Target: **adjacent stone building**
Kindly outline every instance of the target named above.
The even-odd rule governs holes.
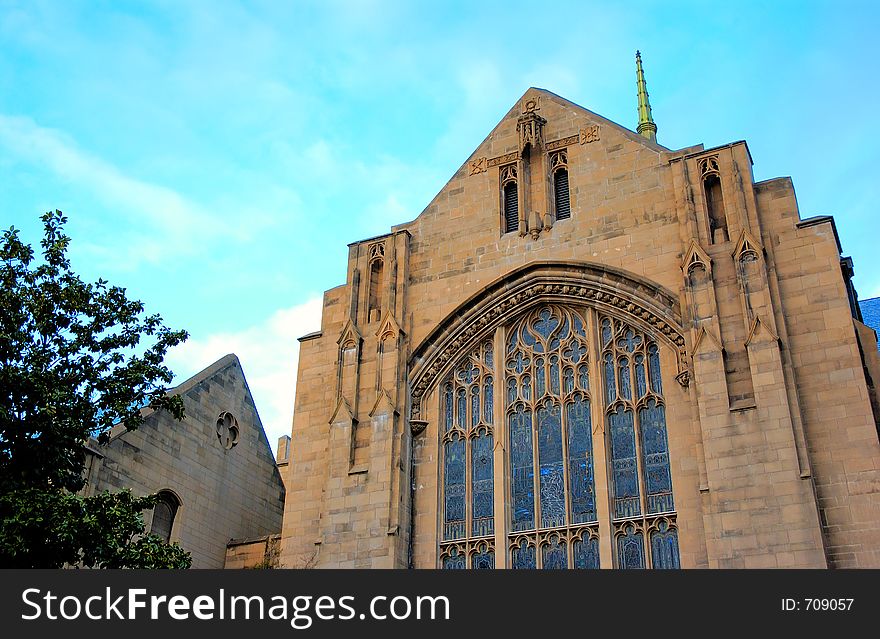
[[[801,218],[790,178],[754,181],[749,147],[743,140],[708,149],[701,144],[673,151],[657,143],[641,65],[637,56],[639,122],[636,133],[545,90],[530,88],[415,220],[392,228],[389,234],[349,244],[346,284],[325,292],[321,331],[302,337],[281,546],[283,566],[461,568],[880,567],[880,464],[875,393],[867,375],[876,375],[876,335],[856,318],[854,294],[831,216]]]
[[[145,513],[147,530],[176,542],[192,554],[194,568],[223,568],[227,559],[227,546],[232,539],[240,540],[277,534],[281,527],[284,497],[284,487],[238,358],[230,353],[171,391],[183,397],[186,418],[180,423],[167,412],[144,409],[145,422],[137,429],[129,432],[122,426],[116,426],[107,445],[90,444],[88,457],[86,494],[128,488],[138,495],[160,493],[161,501],[152,512]],[[263,560],[262,555],[245,562],[233,561],[233,567],[243,564],[252,565]],[[241,542],[232,543],[230,554],[234,559]],[[262,547],[269,555],[269,544],[264,540]]]

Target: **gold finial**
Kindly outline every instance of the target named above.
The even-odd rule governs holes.
[[[640,53],[637,49],[636,56],[638,94],[638,108],[639,120],[637,128],[637,132],[644,137],[652,141],[656,142],[656,137],[657,127],[652,118],[652,115]]]

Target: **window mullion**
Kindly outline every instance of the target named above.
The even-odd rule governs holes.
[[[597,312],[591,308],[587,314],[587,327],[589,358],[588,362],[590,378],[591,417],[595,432],[598,428],[599,441],[593,440],[595,498],[599,533],[600,567],[610,569],[615,567],[612,515],[611,503],[613,498],[609,481],[610,459],[606,415],[607,405],[601,363],[602,350],[601,345],[600,327]]]
[[[505,330],[503,326],[495,330],[493,338],[493,360],[494,364],[493,379],[493,430],[494,436],[493,471],[494,520],[495,538],[495,565],[498,570],[508,566],[507,540],[509,527],[509,501],[507,495],[507,483],[508,461],[506,452],[509,446],[507,434],[507,419],[505,403],[506,370],[505,337]]]

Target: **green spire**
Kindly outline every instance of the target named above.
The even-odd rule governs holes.
[[[636,54],[638,96],[638,108],[639,120],[637,128],[637,132],[648,139],[656,142],[656,137],[657,127],[652,118],[651,110],[641,58],[639,50]]]

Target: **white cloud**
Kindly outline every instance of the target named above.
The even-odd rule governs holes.
[[[31,118],[0,115],[0,146],[7,148],[16,158],[46,169],[63,180],[87,189],[100,199],[122,212],[126,219],[120,226],[138,229],[142,236],[149,235],[144,228],[144,222],[161,232],[162,243],[154,242],[147,250],[133,251],[127,255],[127,259],[138,258],[148,262],[158,262],[165,254],[178,253],[190,249],[194,244],[188,240],[197,230],[201,236],[221,228],[202,207],[169,188],[139,180],[126,175],[109,163],[78,148],[75,142],[62,132],[38,125]]]
[[[235,353],[240,360],[269,441],[274,451],[279,437],[291,432],[299,348],[297,338],[320,328],[322,305],[321,299],[316,297],[298,305],[276,311],[261,323],[237,332],[211,334],[203,337],[193,337],[167,354],[166,363],[178,374],[175,383],[181,382],[227,354]]]

